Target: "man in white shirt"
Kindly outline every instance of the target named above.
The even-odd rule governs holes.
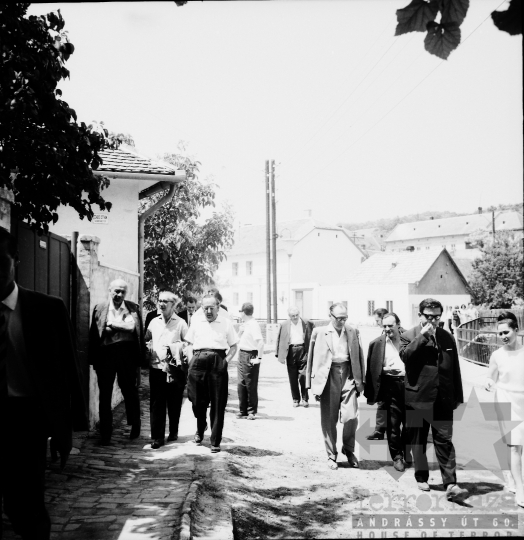
[[[405,367],[399,353],[401,343],[399,330],[400,320],[395,313],[387,313],[382,319],[383,335],[372,341],[369,345],[367,361],[365,395],[370,405],[381,401],[383,409],[386,413],[386,430],[389,449],[395,469],[400,472],[405,471],[405,415],[404,390]]]
[[[185,339],[191,345],[185,350],[190,360],[188,378],[188,397],[192,403],[193,411],[197,421],[197,430],[194,440],[196,444],[201,445],[207,423],[207,409],[210,404],[211,452],[219,452],[221,443],[225,412],[228,396],[228,362],[233,358],[237,351],[238,337],[231,320],[219,314],[219,303],[214,295],[208,294],[203,297],[202,310],[206,318],[194,317]]]
[[[182,341],[185,337],[188,330],[187,323],[174,312],[180,300],[172,291],[160,291],[158,303],[161,314],[151,321],[144,337],[150,350],[150,415],[152,448],[157,449],[165,444],[166,406],[169,419],[169,432],[168,441],[176,441],[178,437],[178,428],[183,399],[183,394],[187,378],[187,368],[181,357]]]
[[[118,383],[124,398],[128,423],[132,426],[129,439],[139,438],[141,425],[140,414],[140,404],[138,392],[137,368],[144,364],[145,350],[142,321],[138,305],[125,299],[128,289],[127,283],[121,279],[116,279],[110,283],[108,300],[95,306],[93,313],[89,337],[89,360],[97,374],[99,390],[99,408],[101,445],[109,445],[112,433],[112,414],[111,403],[115,378],[118,377]]]
[[[289,319],[280,326],[276,344],[276,353],[275,355],[282,364],[286,364],[294,408],[300,405],[306,408],[308,407],[309,396],[306,387],[306,372],[307,358],[310,341],[314,326],[312,322],[301,318],[299,310],[295,307],[290,307],[288,311]]]
[[[342,443],[342,453],[346,455],[350,467],[359,468],[359,462],[354,454],[355,446],[355,435],[358,422],[358,406],[356,398],[364,389],[364,359],[358,330],[347,323],[347,308],[341,303],[335,303],[330,308],[330,322],[327,326],[314,328],[308,355],[306,387],[311,389],[320,402],[321,426],[328,458],[328,467],[333,470],[337,469],[337,424],[339,420],[343,424]]]
[[[263,355],[264,343],[259,324],[253,317],[254,307],[252,303],[244,303],[241,310],[243,321],[239,329],[240,342],[239,343],[240,350],[237,367],[237,377],[238,383],[237,387],[239,400],[239,411],[236,418],[243,418],[247,417],[250,420],[255,420],[258,406],[258,383],[260,368],[260,363]]]
[[[207,290],[206,295],[210,295],[214,296],[219,306],[218,310],[218,314],[225,318],[232,319],[226,307],[222,305],[223,298],[219,291],[215,288]],[[205,314],[203,310],[203,304],[194,312],[193,316],[202,319],[200,320],[205,320],[206,318]]]

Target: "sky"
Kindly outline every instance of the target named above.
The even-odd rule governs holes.
[[[422,32],[395,37],[396,10],[406,6],[410,0],[270,1],[262,2],[191,2],[179,8],[174,2],[31,4],[29,14],[41,14],[60,9],[75,51],[65,66],[71,71],[70,79],[60,83],[64,98],[84,122],[101,121],[112,131],[132,134],[137,149],[149,156],[176,151],[180,141],[185,141],[187,154],[201,163],[199,179],[217,183],[217,202],[232,204],[237,224],[256,224],[265,222],[265,160],[276,160],[277,221],[304,218],[309,214],[320,221],[351,223],[428,211],[474,212],[479,207],[523,201],[522,70],[522,36],[511,36],[496,29],[489,15],[494,9],[507,10],[507,2],[484,0],[472,1],[462,29],[462,44],[444,61],[424,51]]]

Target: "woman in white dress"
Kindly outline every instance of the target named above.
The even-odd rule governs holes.
[[[490,360],[485,388],[490,391],[496,382],[495,404],[502,432],[510,453],[510,467],[511,475],[505,474],[508,484],[508,489],[516,493],[516,501],[519,506],[524,507],[524,489],[522,479],[522,451],[524,443],[524,346],[518,342],[518,324],[515,315],[510,312],[503,312],[498,316],[497,330],[499,338],[504,345],[492,353]],[[501,408],[496,405],[506,403],[511,403],[511,418],[504,417]],[[509,432],[510,427],[504,424],[509,420],[522,422]]]

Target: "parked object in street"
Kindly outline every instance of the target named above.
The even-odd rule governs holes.
[[[277,339],[276,346],[276,356],[281,364],[286,364],[290,384],[293,403],[294,408],[301,405],[307,408],[309,399],[306,383],[306,377],[307,357],[312,333],[315,325],[310,321],[301,318],[299,310],[295,307],[291,307],[288,311],[289,319],[282,323]]]
[[[19,287],[15,281],[15,269],[19,262],[18,247],[15,237],[0,227],[0,360],[0,398],[2,402],[0,409],[1,432],[0,451],[0,494],[4,510],[16,532],[25,540],[46,540],[50,538],[51,525],[44,498],[44,477],[47,446],[47,441],[50,436],[52,453],[60,455],[61,467],[65,466],[72,448],[72,435],[73,425],[77,429],[87,429],[86,407],[82,397],[78,366],[71,325],[65,305],[61,299]]]
[[[169,421],[169,430],[168,441],[176,441],[178,437],[178,428],[183,399],[183,395],[187,379],[187,363],[182,353],[184,339],[188,330],[187,323],[174,312],[180,300],[172,291],[160,291],[158,303],[161,314],[152,320],[146,333],[145,339],[150,351],[150,413],[152,448],[157,449],[165,444],[166,408]]]
[[[109,445],[112,433],[112,413],[111,404],[114,382],[116,377],[124,398],[128,422],[132,427],[130,435],[131,439],[139,437],[141,425],[137,375],[137,368],[144,365],[145,357],[145,347],[142,322],[138,304],[125,300],[129,285],[123,280],[117,279],[110,283],[108,300],[96,305],[93,312],[89,336],[89,361],[97,373],[99,392],[99,408],[101,444]]]
[[[358,330],[347,323],[347,310],[343,303],[334,303],[329,310],[331,321],[327,326],[315,328],[312,335],[308,354],[306,387],[311,389],[317,400],[320,401],[321,426],[330,469],[337,469],[337,430],[336,425],[338,421],[343,424],[342,445],[342,453],[346,455],[350,467],[359,468],[359,463],[354,453],[355,447],[355,435],[358,422],[358,413],[357,394],[364,391],[364,383],[365,363]]]

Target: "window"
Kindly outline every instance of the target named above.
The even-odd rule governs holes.
[[[233,262],[232,265],[232,274],[233,276],[237,276],[238,274],[238,262]]]
[[[393,301],[386,301],[386,308],[388,312],[393,312]]]
[[[372,316],[375,309],[375,302],[373,301],[368,301],[368,316]]]
[[[239,294],[236,292],[234,292],[233,295],[233,303],[234,305],[238,305],[239,303]]]
[[[253,293],[251,292],[247,292],[247,302],[248,302],[252,303],[253,301]]]
[[[451,244],[451,248],[454,249],[455,249],[455,244]]]
[[[253,265],[252,261],[246,261],[246,275],[252,275],[252,271]]]

